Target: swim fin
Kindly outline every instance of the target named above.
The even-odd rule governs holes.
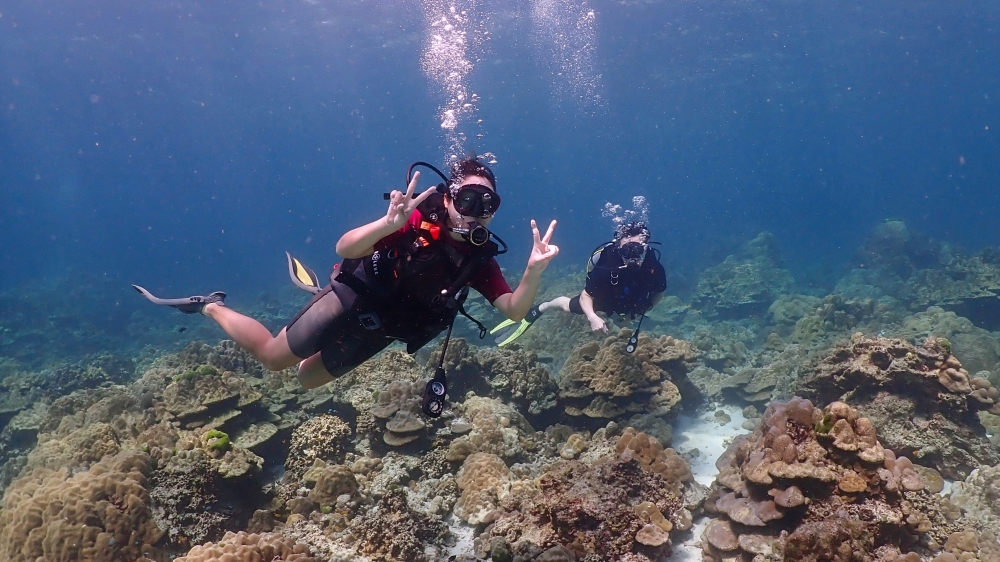
[[[224,303],[226,297],[226,293],[220,291],[214,292],[206,296],[193,296],[184,298],[164,299],[156,297],[143,287],[133,284],[132,286],[141,294],[154,304],[173,307],[186,314],[201,313],[205,305],[211,303]]]
[[[299,288],[316,295],[322,289],[317,275],[306,265],[286,251],[289,274],[293,283]]]
[[[536,305],[528,313],[524,319],[519,322],[511,320],[506,320],[498,325],[490,331],[490,335],[496,335],[495,341],[498,347],[503,347],[511,343],[520,337],[542,313]]]

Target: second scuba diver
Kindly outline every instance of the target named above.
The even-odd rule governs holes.
[[[487,229],[500,204],[493,172],[476,157],[471,156],[452,165],[449,178],[429,164],[419,162],[410,167],[406,192],[395,191],[385,195],[390,201],[386,215],[342,235],[335,248],[344,261],[333,268],[328,286],[311,288],[316,295],[275,338],[259,321],[225,307],[223,292],[178,299],[159,299],[140,286],[133,287],[154,303],[175,307],[186,313],[199,312],[215,320],[234,341],[261,361],[268,370],[278,371],[299,363],[298,379],[305,388],[316,388],[350,371],[397,340],[406,343],[408,353],[413,353],[450,327],[466,298],[469,286],[479,292],[510,320],[518,322],[527,315],[538,290],[541,274],[560,249],[550,243],[556,223],[553,219],[543,237],[532,219],[533,245],[525,271],[515,291],[510,289],[494,256],[506,251],[506,244]],[[424,398],[424,412],[432,416],[441,415],[446,389],[442,365],[427,386]],[[412,171],[417,164],[432,169],[446,181],[416,196],[415,192],[420,173]],[[291,272],[310,285],[318,285],[315,275],[307,269]],[[290,269],[299,263],[290,257]]]
[[[634,352],[642,317],[662,299],[667,287],[665,270],[660,262],[658,250],[650,247],[650,231],[644,222],[634,222],[621,225],[616,229],[613,241],[604,244],[594,251],[590,260],[585,288],[577,297],[561,296],[532,308],[522,321],[508,320],[491,330],[499,346],[504,346],[518,339],[542,313],[553,308],[587,317],[593,331],[608,332],[606,321],[596,313],[601,311],[609,316],[616,314],[640,317],[640,322],[626,347],[629,352]]]

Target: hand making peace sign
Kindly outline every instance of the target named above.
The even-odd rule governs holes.
[[[416,208],[426,199],[435,192],[436,188],[431,188],[425,191],[415,198],[413,196],[421,173],[417,171],[413,175],[405,194],[397,190],[393,190],[390,194],[390,201],[386,216],[386,224],[396,229],[400,228],[405,225]]]
[[[533,233],[533,247],[528,262],[528,268],[540,272],[546,268],[548,264],[559,252],[559,247],[550,243],[557,221],[552,220],[543,238],[541,237],[535,220],[531,219],[531,226]]]

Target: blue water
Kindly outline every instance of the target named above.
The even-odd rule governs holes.
[[[600,104],[558,94],[562,78],[532,23],[531,2],[479,2],[491,36],[476,57],[466,85],[481,98],[466,148],[494,154],[503,207],[493,226],[513,247],[501,262],[517,279],[530,245],[529,218],[561,220],[555,240],[565,250],[556,264],[583,263],[589,250],[610,235],[612,224],[600,214],[606,201],[625,204],[635,195],[647,196],[655,239],[660,239],[673,278],[683,284],[764,229],[776,234],[792,272],[831,285],[870,229],[886,217],[903,218],[915,231],[973,249],[999,244],[1000,155],[1000,4],[984,1],[935,2],[842,0],[741,2],[694,1],[592,2],[596,44],[587,72],[599,78]],[[287,283],[283,251],[292,250],[323,272],[336,260],[332,247],[344,231],[385,213],[381,192],[401,186],[411,160],[445,161],[446,145],[437,112],[445,96],[421,69],[421,52],[429,33],[420,1],[48,1],[0,0],[0,289],[8,291],[88,275],[106,280],[109,301],[126,308],[146,306],[127,286],[133,282],[170,296],[225,289],[236,306]]]

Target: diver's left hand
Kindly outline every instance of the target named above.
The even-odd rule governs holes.
[[[532,250],[528,262],[528,269],[535,270],[539,273],[545,269],[549,263],[559,252],[558,246],[550,243],[557,221],[552,220],[544,236],[541,237],[535,220],[531,220],[531,225],[534,241]]]

